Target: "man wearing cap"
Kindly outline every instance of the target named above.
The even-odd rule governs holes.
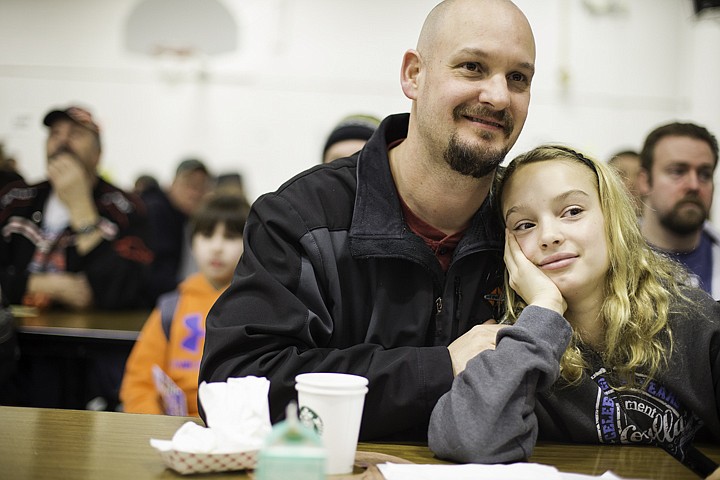
[[[180,281],[188,275],[198,270],[190,251],[190,236],[187,230],[189,217],[210,188],[210,175],[204,163],[198,159],[190,158],[180,162],[176,170],[175,176],[169,188],[165,191],[158,186],[149,188],[140,195],[146,206],[150,225],[150,246],[154,256],[147,279],[146,296],[145,302],[149,306],[154,306],[157,297],[161,294],[175,289]]]
[[[41,307],[60,305],[74,309],[96,308],[113,309],[137,307],[141,302],[143,272],[153,257],[145,242],[146,217],[143,205],[137,197],[129,195],[99,177],[97,171],[101,153],[100,130],[91,113],[82,107],[72,106],[64,109],[51,110],[42,121],[49,129],[46,143],[47,163],[47,180],[35,185],[17,184],[8,185],[0,194],[0,224],[3,240],[0,244],[0,284],[10,303]]]
[[[361,114],[357,114],[344,117],[334,128],[328,137],[324,146],[323,153],[323,163],[328,163],[333,160],[350,156],[361,149],[377,128],[380,123],[379,119],[373,116]]]

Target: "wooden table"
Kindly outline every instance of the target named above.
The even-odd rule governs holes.
[[[28,339],[35,337],[57,341],[64,339],[71,339],[76,342],[83,339],[98,345],[102,343],[133,343],[149,315],[149,310],[111,311],[88,311],[84,312],[58,311],[40,311],[36,315],[16,314],[16,321],[20,337]]]
[[[21,353],[18,375],[9,392],[2,396],[3,402],[17,405],[77,409],[84,408],[88,401],[102,393],[111,409],[118,403],[117,392],[126,360],[150,311],[95,311],[77,312],[54,310],[37,312],[33,315],[18,313],[18,309],[12,309],[15,316]]]
[[[0,407],[0,423],[2,430],[0,437],[0,477],[20,480],[39,479],[99,479],[103,480],[122,479],[142,480],[151,479],[187,478],[165,468],[158,453],[149,444],[149,438],[170,439],[174,433],[189,418],[119,413],[11,407]],[[555,466],[562,471],[600,475],[608,469],[625,478],[644,478],[681,480],[699,478],[663,451],[650,447],[601,446],[541,444],[536,449],[531,461]],[[426,446],[413,444],[361,443],[357,450],[396,456],[415,463],[446,463],[435,458]],[[201,476],[212,480],[231,479],[241,480],[252,478],[245,472],[230,472]],[[705,454],[720,462],[720,445],[702,447]],[[355,477],[360,478],[362,470],[357,468]],[[336,479],[348,477],[336,476],[328,478]]]

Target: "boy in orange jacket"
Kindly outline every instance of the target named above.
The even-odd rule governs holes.
[[[247,215],[247,205],[241,197],[228,194],[210,194],[191,218],[191,246],[199,271],[182,282],[175,291],[162,295],[142,330],[127,361],[119,396],[125,412],[197,416],[198,372],[204,345],[206,316],[215,301],[230,283],[236,266],[243,251],[243,230]]]

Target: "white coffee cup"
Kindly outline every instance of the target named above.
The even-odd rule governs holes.
[[[332,475],[352,473],[365,397],[367,390],[368,379],[361,376],[338,373],[307,373],[296,376],[296,388],[298,395],[299,419],[305,425],[313,428],[321,435],[327,455],[326,462],[326,474]]]

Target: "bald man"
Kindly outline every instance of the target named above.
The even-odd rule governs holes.
[[[287,403],[295,398],[294,377],[301,372],[343,372],[369,378],[360,438],[424,439],[432,407],[472,356],[493,346],[498,327],[494,322],[502,276],[503,235],[487,199],[495,171],[517,139],[526,120],[535,60],[534,37],[526,17],[512,2],[503,0],[448,0],[437,5],[427,17],[416,47],[403,54],[400,82],[404,93],[412,102],[411,113],[387,116],[363,148],[356,154],[304,172],[255,202],[245,230],[245,251],[231,286],[209,313],[200,381],[224,381],[231,377],[252,375],[270,378],[269,400],[273,422],[281,419]]]

